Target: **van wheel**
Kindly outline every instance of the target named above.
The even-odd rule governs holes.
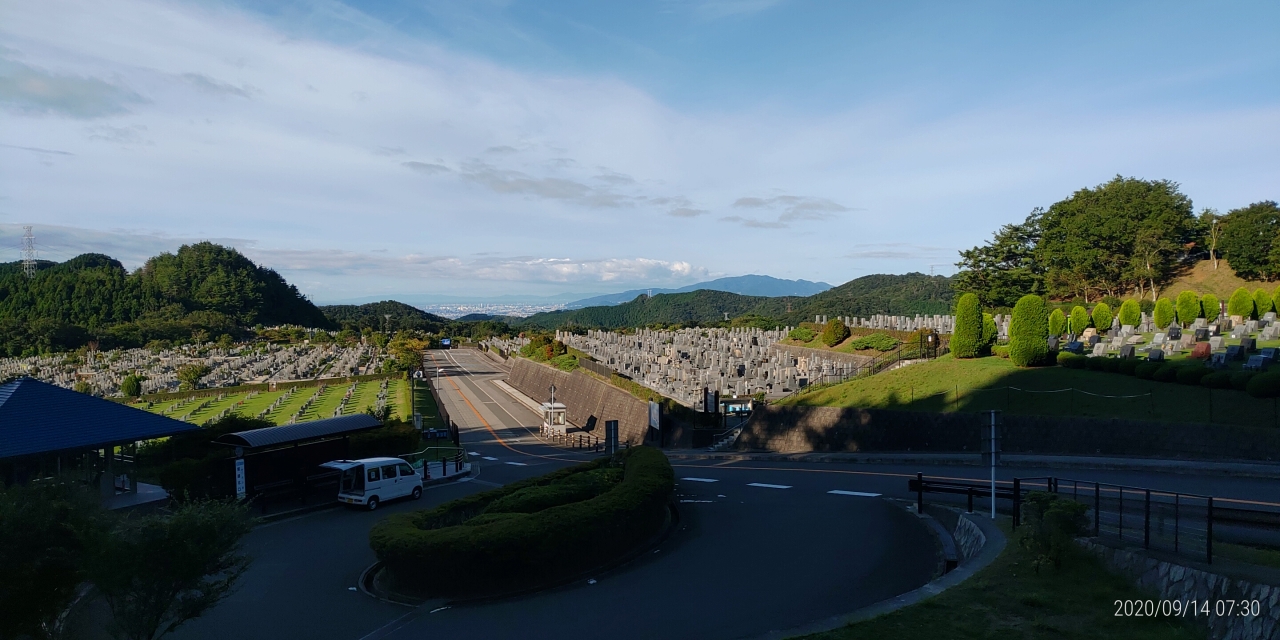
[[[379,500],[376,496],[369,498],[366,506],[369,511],[373,511],[377,509],[379,505]]]
[[[421,498],[423,491],[421,487],[414,487],[411,494],[412,499],[417,500]]]

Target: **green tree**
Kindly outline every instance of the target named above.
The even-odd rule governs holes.
[[[1025,295],[1015,304],[1012,314],[1009,331],[1010,360],[1017,366],[1034,366],[1044,363],[1048,354],[1048,328],[1047,315],[1044,301],[1039,295]]]
[[[1042,288],[1043,272],[1033,253],[1040,239],[1040,218],[1044,211],[1036,209],[1020,224],[1003,225],[986,244],[961,252],[961,261],[956,264],[960,271],[952,278],[952,286],[958,293],[975,293],[982,306],[1011,307],[1022,294],[1040,292]]]
[[[1049,333],[1050,337],[1059,337],[1065,333],[1067,321],[1064,312],[1059,308],[1055,308],[1049,315],[1048,319]]]
[[[1148,181],[1118,176],[1109,182],[1092,189],[1081,189],[1067,199],[1052,205],[1041,219],[1041,235],[1035,254],[1045,269],[1045,286],[1050,295],[1061,297],[1081,297],[1086,301],[1106,295],[1114,296],[1136,287],[1141,295],[1147,290],[1153,291],[1174,277],[1189,246],[1193,246],[1198,233],[1190,199],[1178,191],[1178,185],[1169,181]]]
[[[1188,289],[1178,294],[1176,301],[1177,321],[1184,326],[1191,325],[1200,314],[1200,301],[1196,294]]]
[[[1216,210],[1205,208],[1200,215],[1199,222],[1203,235],[1202,244],[1208,250],[1210,259],[1216,271],[1218,265],[1220,253],[1218,249],[1220,244],[1224,227],[1223,218]]]
[[[1238,316],[1242,318],[1248,318],[1253,314],[1254,301],[1252,297],[1243,286],[1233,292],[1228,301],[1227,308],[1227,312],[1229,316]]]
[[[1210,293],[1204,295],[1201,299],[1201,306],[1205,319],[1211,323],[1216,321],[1220,314],[1220,300],[1214,295]]]
[[[108,629],[113,637],[134,640],[152,640],[172,632],[185,622],[198,617],[231,593],[251,561],[240,553],[240,541],[252,527],[246,506],[220,501],[191,501],[180,506],[170,515],[155,514],[123,520],[98,544],[89,576],[111,610],[113,620]]]
[[[991,313],[983,313],[983,326],[981,355],[985,356],[989,356],[998,339],[998,328]]]
[[[1089,325],[1089,315],[1083,306],[1075,306],[1070,313],[1070,321],[1069,332],[1079,336]]]
[[[850,336],[850,330],[840,318],[833,318],[828,321],[825,326],[821,335],[823,343],[830,347],[834,347],[842,342]]]
[[[1162,331],[1168,328],[1175,321],[1175,310],[1172,301],[1165,297],[1161,297],[1156,301],[1156,305],[1154,309],[1153,318],[1157,330]]]
[[[57,621],[72,601],[78,587],[85,579],[83,568],[88,548],[105,525],[104,515],[95,496],[75,485],[15,485],[4,489],[0,484],[0,638],[46,638],[58,636]]]
[[[1263,201],[1228,212],[1222,220],[1223,228],[1220,243],[1221,252],[1238,276],[1247,279],[1273,279],[1280,275],[1280,256],[1273,255],[1276,244],[1275,239],[1280,233],[1280,208],[1275,201]]]
[[[1137,327],[1141,321],[1141,309],[1139,303],[1131,298],[1123,302],[1120,307],[1119,314],[1120,322],[1122,326]]]
[[[179,368],[177,372],[177,378],[182,383],[184,390],[193,390],[197,388],[200,380],[211,372],[211,368],[207,365],[203,364],[188,364]]]
[[[954,331],[950,343],[951,350],[956,358],[974,358],[980,354],[983,333],[982,314],[979,298],[975,293],[964,293],[957,301]]]
[[[1253,294],[1254,308],[1254,312],[1257,318],[1261,318],[1265,314],[1273,310],[1273,301],[1269,292],[1262,288],[1257,288]]]
[[[1100,331],[1107,331],[1111,329],[1113,314],[1109,305],[1104,302],[1099,302],[1093,309],[1091,315],[1094,325]]]
[[[73,384],[73,390],[79,393],[90,395],[93,393],[92,387],[88,381],[80,380]]]
[[[135,374],[129,374],[124,377],[121,383],[120,388],[121,393],[126,397],[134,398],[142,395],[142,378]]]

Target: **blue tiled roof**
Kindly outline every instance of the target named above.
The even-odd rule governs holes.
[[[372,416],[364,413],[358,413],[334,418],[277,426],[226,434],[216,438],[213,442],[226,445],[253,448],[292,443],[365,431],[383,426],[381,422]]]
[[[0,385],[0,459],[47,453],[91,449],[174,435],[200,429],[197,426],[49,384],[27,377]]]

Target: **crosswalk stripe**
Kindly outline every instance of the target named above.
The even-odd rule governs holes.
[[[507,461],[506,464],[516,466],[527,466],[526,463],[519,462]]]
[[[755,487],[777,489],[788,489],[793,487],[786,485],[782,485],[763,483],[748,483],[747,486],[751,486]]]
[[[697,482],[708,483],[719,482],[715,479],[691,477],[686,477],[680,479],[686,481]]]
[[[498,459],[497,458],[485,456],[482,456],[483,459],[487,461],[495,461]]]
[[[865,497],[879,497],[882,495],[878,493],[873,493],[841,490],[833,490],[826,492],[829,494]]]

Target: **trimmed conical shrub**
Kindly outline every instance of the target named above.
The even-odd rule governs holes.
[[[1243,318],[1247,318],[1253,314],[1254,299],[1244,287],[1240,287],[1229,297],[1227,308],[1227,312],[1229,316],[1239,316]]]
[[[1273,310],[1273,300],[1269,292],[1259,287],[1253,294],[1254,307],[1254,312],[1257,318],[1261,318],[1265,314]]]
[[[850,336],[850,330],[840,318],[833,318],[826,323],[821,335],[823,343],[830,347],[834,347],[842,342]]]
[[[978,356],[982,340],[982,312],[979,299],[974,293],[965,293],[957,300],[955,325],[950,344],[951,351],[956,358],[973,358]]]
[[[1100,301],[1094,308],[1091,313],[1093,324],[1099,331],[1107,331],[1111,329],[1113,314],[1110,306]]]
[[[1141,308],[1139,304],[1136,300],[1129,299],[1124,301],[1120,307],[1119,314],[1120,322],[1121,326],[1128,325],[1136,328],[1141,322]]]
[[[1220,300],[1212,293],[1204,295],[1201,299],[1201,306],[1203,314],[1207,321],[1211,323],[1216,321],[1220,314]]]
[[[1089,326],[1089,315],[1083,306],[1076,306],[1071,310],[1070,317],[1069,332],[1078,336]]]
[[[1009,330],[1009,358],[1017,366],[1032,366],[1041,364],[1046,360],[1048,353],[1047,339],[1048,335],[1048,320],[1044,300],[1036,295],[1026,295],[1019,299],[1013,310]]]
[[[1058,337],[1065,333],[1066,327],[1066,317],[1063,311],[1059,308],[1055,308],[1048,316],[1049,335],[1052,337]]]
[[[982,343],[980,347],[980,355],[990,355],[998,339],[998,328],[991,313],[983,313],[983,320]]]
[[[1175,309],[1173,303],[1168,298],[1162,297],[1157,300],[1153,313],[1153,320],[1156,327],[1157,331],[1162,331],[1175,321]]]
[[[1200,314],[1200,301],[1198,297],[1194,292],[1188,290],[1180,293],[1176,299],[1176,309],[1178,322],[1184,326],[1191,325]]]

